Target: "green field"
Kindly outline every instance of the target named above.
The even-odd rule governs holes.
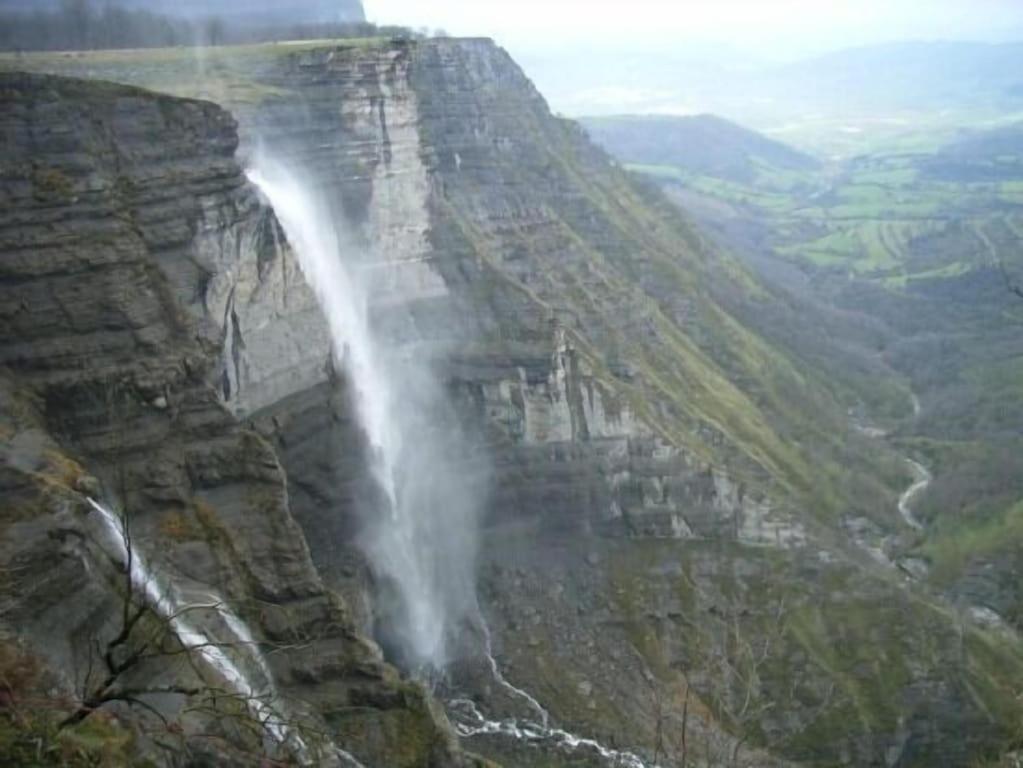
[[[260,74],[277,59],[292,54],[320,50],[332,45],[350,48],[362,48],[385,44],[389,38],[346,38],[338,40],[317,40],[210,47],[184,47],[61,52],[0,53],[0,71],[26,71],[127,83],[185,98],[203,98],[227,105],[257,104],[281,93],[278,89],[261,81]]]
[[[769,244],[776,254],[796,263],[870,279],[894,288],[904,288],[913,281],[961,275],[973,268],[1015,257],[1023,224],[1023,179],[963,183],[928,178],[921,170],[930,154],[907,155],[900,150],[874,155],[818,174],[784,171],[775,173],[763,166],[756,181],[748,184],[697,174],[676,166],[631,164],[626,167],[668,185],[675,185],[737,209],[740,214],[769,224]],[[928,246],[952,228],[959,228],[965,220],[970,226],[969,246],[950,252]]]
[[[629,165],[630,169],[655,180],[738,252],[752,254],[762,270],[786,263],[808,278],[800,290],[854,317],[853,323],[884,328],[878,350],[866,350],[889,366],[894,381],[908,381],[924,404],[918,420],[888,422],[899,448],[925,462],[935,474],[934,486],[917,502],[926,532],[903,544],[903,554],[929,563],[932,582],[952,595],[976,597],[978,573],[986,582],[983,600],[1014,625],[1023,624],[1023,596],[1012,577],[1023,550],[1023,303],[1012,296],[1000,274],[1003,269],[1023,284],[1023,127],[1014,152],[1001,134],[984,145],[986,133],[976,134],[978,116],[953,116],[908,128],[886,123],[858,133],[835,133],[837,123],[805,123],[771,138],[798,141],[801,148],[841,151],[818,171],[795,172],[759,165],[753,181],[718,178],[671,165]],[[866,412],[884,423],[886,408],[868,400],[868,393],[882,382],[859,382]],[[983,128],[1012,130],[1020,115],[988,119]],[[973,143],[958,146],[964,136]]]

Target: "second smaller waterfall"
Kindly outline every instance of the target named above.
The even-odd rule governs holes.
[[[184,649],[196,655],[217,675],[224,680],[232,691],[243,699],[253,715],[277,744],[287,746],[304,762],[308,762],[308,749],[302,737],[286,720],[274,705],[278,698],[268,666],[245,623],[214,595],[207,595],[209,602],[197,603],[184,600],[172,586],[163,584],[125,534],[125,523],[120,517],[103,505],[90,498],[88,502],[100,520],[100,545],[110,558],[131,571],[129,575],[133,592],[161,619],[165,621]],[[220,616],[233,638],[229,640],[215,637],[200,628],[194,619],[203,613]],[[240,658],[247,658],[258,674],[245,671]]]

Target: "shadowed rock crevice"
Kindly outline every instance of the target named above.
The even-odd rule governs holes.
[[[491,629],[495,660],[508,681],[534,695],[560,727],[652,758],[661,724],[676,727],[686,712],[705,760],[726,765],[739,739],[746,764],[965,764],[1016,731],[1023,657],[1016,641],[962,621],[938,597],[875,564],[850,538],[847,522],[861,519],[884,535],[905,534],[896,499],[905,488],[899,458],[855,431],[822,371],[808,370],[757,330],[757,312],[784,314],[783,302],[710,242],[662,196],[619,169],[571,122],[557,119],[509,56],[487,40],[433,40],[277,48],[232,64],[230,50],[221,54],[229,75],[259,86],[257,98],[222,98],[239,119],[243,158],[267,141],[303,170],[382,278],[370,308],[373,321],[394,345],[428,360],[446,384],[457,415],[487,448],[452,457],[458,469],[488,488],[479,571],[480,603]],[[346,632],[371,631],[375,618],[367,567],[357,551],[357,505],[372,489],[344,378],[329,361],[329,337],[288,245],[265,235],[258,200],[226,205],[236,227],[198,226],[197,270],[164,255],[160,264],[200,338],[179,363],[165,359],[181,343],[148,300],[134,308],[131,333],[106,301],[82,302],[81,330],[102,329],[88,367],[120,380],[140,334],[149,352],[115,411],[130,424],[123,441],[111,438],[102,386],[80,388],[78,347],[17,346],[22,333],[65,332],[46,310],[18,327],[22,294],[3,297],[13,326],[2,347],[7,363],[46,391],[51,421],[93,453],[167,451],[132,473],[133,503],[187,505],[193,488],[243,540],[217,551],[230,595],[259,595],[264,602],[247,614],[270,638],[290,637],[287,607],[320,606],[318,578],[344,597]],[[321,643],[275,658],[287,687],[305,694],[352,746],[386,755],[422,702],[356,640],[346,662],[323,660]],[[536,716],[471,657],[449,686],[493,719]],[[509,765],[570,765],[584,757],[479,733],[465,743]],[[115,271],[89,296],[143,296],[147,283],[126,256],[95,267]],[[289,505],[309,544],[309,557],[293,551],[282,521],[250,531],[283,503],[282,467]],[[105,77],[146,80],[145,72],[113,63],[94,63]],[[32,182],[52,202],[69,192],[60,176]],[[227,369],[234,378],[225,404],[205,387]],[[32,283],[32,265],[20,264],[12,278]],[[55,264],[49,291],[68,291]],[[85,216],[81,236],[105,233]],[[28,307],[44,306],[49,294],[40,287]],[[241,439],[240,417],[261,436]],[[193,460],[176,458],[175,445],[191,446]],[[225,207],[203,207],[208,226]],[[239,501],[254,492],[264,506]]]
[[[442,720],[435,715],[422,690],[401,680],[357,632],[344,600],[324,587],[289,507],[284,473],[270,444],[242,426],[225,406],[250,393],[253,364],[247,338],[258,296],[279,300],[289,283],[268,284],[283,271],[266,265],[267,213],[233,159],[237,144],[234,121],[219,107],[112,85],[30,75],[2,75],[0,132],[15,156],[45,170],[45,190],[30,167],[7,167],[0,183],[5,206],[0,228],[2,330],[4,485],[11,503],[0,533],[0,559],[12,575],[3,633],[29,645],[59,676],[58,694],[73,699],[85,683],[94,646],[112,633],[120,609],[116,580],[101,579],[104,563],[90,547],[96,529],[84,495],[106,499],[130,519],[132,539],[153,571],[187,596],[220,595],[250,628],[280,691],[281,702],[316,755],[326,755],[332,740],[373,765],[461,765]],[[121,704],[110,709],[134,732],[139,752],[163,760],[154,744],[169,737],[194,757],[250,765],[266,747],[258,732],[236,728],[215,712],[184,714],[182,699],[156,697],[144,708]],[[181,655],[182,663],[139,667],[133,686],[145,688],[153,680],[181,679],[186,686],[206,685]],[[177,725],[163,732],[154,710]],[[413,736],[404,744],[392,736],[396,728]],[[273,260],[287,259],[282,248],[273,249]],[[232,386],[217,394],[225,376]]]

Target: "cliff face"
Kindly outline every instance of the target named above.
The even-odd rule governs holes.
[[[0,546],[7,600],[2,624],[5,646],[20,646],[58,674],[48,698],[57,713],[99,686],[103,651],[120,633],[125,590],[86,495],[118,503],[130,523],[130,538],[164,587],[207,605],[215,594],[247,624],[265,658],[284,709],[322,760],[332,738],[375,764],[452,763],[444,728],[436,723],[422,692],[398,680],[373,647],[359,638],[344,603],[325,588],[309,557],[304,537],[290,514],[284,473],[270,444],[237,423],[222,399],[237,394],[242,333],[266,351],[290,344],[288,322],[249,331],[286,304],[292,321],[306,313],[304,339],[318,326],[289,256],[274,246],[275,220],[248,186],[234,158],[237,141],[234,119],[213,104],[178,100],[124,87],[38,76],[4,75],[0,81],[4,162],[0,186],[0,313],[2,317],[4,509]],[[138,723],[141,750],[169,742],[187,754],[250,765],[263,750],[259,729],[238,728],[201,694],[145,699],[176,726],[163,729],[147,710],[115,702],[108,709]],[[150,643],[142,663],[128,667],[113,691],[178,686],[206,691],[230,686],[194,652],[191,666],[169,646],[168,633],[147,627]],[[218,614],[192,608],[196,623],[253,667],[251,640],[225,639]],[[277,368],[267,365],[242,402],[270,397],[279,384]],[[337,717],[348,708],[359,710],[355,718]],[[304,371],[286,372],[301,382]]]
[[[720,333],[719,308],[690,293],[694,279],[722,280],[733,265],[714,265],[715,257],[685,224],[673,229],[644,207],[646,202],[572,126],[552,119],[539,95],[506,56],[485,41],[302,51],[255,72],[261,84],[283,97],[234,106],[242,125],[244,156],[265,145],[297,165],[330,197],[368,259],[387,275],[378,283],[377,317],[396,342],[426,345],[487,426],[510,445],[580,444],[594,450],[615,480],[594,482],[586,515],[595,524],[679,534],[695,525],[707,532],[728,527],[752,541],[798,540],[805,534],[764,498],[710,469],[712,461],[761,478],[772,468],[787,481],[805,471],[745,392],[735,388],[709,350],[731,355],[723,339],[707,338],[705,351],[692,338]],[[317,333],[289,355],[245,330],[267,325],[244,320],[247,312],[264,313],[261,297],[237,301],[240,372],[229,404],[242,415],[326,380],[326,341]],[[263,396],[259,392],[271,358],[283,369],[310,372]],[[630,474],[629,446],[646,458],[649,484]],[[547,493],[542,477],[509,484],[508,493]],[[306,304],[273,314],[302,327]],[[766,360],[774,353],[747,333],[752,355]],[[737,522],[726,506],[750,513]],[[689,334],[681,332],[675,320],[692,323]],[[580,473],[597,457],[582,456]],[[691,386],[695,397],[676,397]],[[674,494],[659,488],[674,483]]]
[[[902,589],[892,571],[868,561],[846,541],[845,525],[858,521],[891,535],[898,531],[894,493],[880,486],[889,460],[854,435],[815,372],[799,371],[729,310],[775,301],[656,197],[621,173],[570,123],[557,120],[509,57],[487,41],[434,42],[307,50],[266,62],[253,76],[277,95],[235,108],[243,127],[243,153],[260,141],[288,153],[327,194],[372,260],[386,265],[388,278],[377,301],[380,321],[396,341],[432,354],[463,414],[486,434],[492,481],[481,551],[480,590],[500,663],[513,683],[531,691],[561,724],[611,743],[653,750],[664,730],[678,731],[686,713],[705,760],[732,753],[733,734],[794,761],[917,764],[940,758],[964,763],[984,743],[996,742],[1017,711],[1007,688],[990,682],[993,667],[1020,671],[1019,648],[972,628],[964,636],[933,599]],[[276,445],[288,472],[295,512],[313,543],[313,558],[331,583],[355,598],[366,591],[351,509],[360,492],[359,440],[341,390],[326,384],[270,406],[253,420]],[[530,712],[470,674],[465,686],[490,712],[529,717]],[[511,764],[531,764],[536,754],[492,735],[468,743]],[[971,735],[951,745],[924,723]],[[361,622],[373,624],[370,604]]]
[[[987,745],[998,743],[1018,719],[1023,660],[1017,641],[959,624],[941,604],[861,553],[848,539],[846,524],[901,536],[893,462],[855,434],[828,394],[825,375],[798,369],[737,318],[776,300],[726,256],[714,250],[658,196],[621,172],[571,123],[556,119],[515,64],[488,40],[279,47],[216,54],[216,79],[195,86],[229,107],[240,122],[242,162],[264,145],[297,166],[326,196],[369,269],[377,270],[374,320],[393,344],[431,360],[470,432],[483,436],[489,472],[466,458],[463,471],[489,487],[479,567],[481,604],[491,626],[497,660],[512,683],[528,690],[567,728],[654,756],[688,736],[691,752],[677,760],[729,762],[738,744],[771,748],[773,758],[737,749],[749,764],[966,764]],[[43,423],[59,425],[96,474],[138,461],[124,504],[189,511],[192,497],[211,502],[236,540],[249,541],[254,519],[239,497],[258,486],[275,499],[267,515],[287,528],[280,469],[286,473],[288,506],[308,539],[314,574],[291,532],[258,533],[243,565],[216,581],[244,606],[250,590],[271,605],[321,605],[323,584],[343,595],[352,615],[327,624],[370,632],[373,626],[372,586],[357,548],[356,504],[367,483],[361,438],[343,381],[329,366],[327,333],[274,221],[242,185],[226,133],[208,144],[194,128],[173,134],[219,150],[224,176],[208,177],[210,157],[195,167],[194,188],[163,176],[126,207],[135,237],[157,231],[136,290],[123,292],[121,276],[102,286],[150,322],[95,317],[76,322],[124,345],[108,369],[142,383],[115,404],[83,396],[77,368],[63,385],[41,340],[8,365],[42,389],[70,386]],[[370,759],[419,706],[384,694],[396,685],[358,641],[341,644],[372,672],[357,696],[351,663],[311,665],[294,688],[326,706],[339,695],[355,709],[330,716],[330,723]],[[120,56],[36,64],[181,90],[172,61],[155,67]],[[536,716],[471,667],[451,683],[494,716]],[[513,765],[536,765],[536,749],[496,733],[467,738],[468,745]],[[181,213],[147,203],[153,189],[193,202]],[[119,418],[142,443],[121,451],[110,426]],[[238,439],[258,460],[217,460]],[[554,766],[581,757],[556,751],[542,757]],[[39,276],[40,302],[50,295],[54,275]],[[271,636],[273,626],[254,611],[245,615]],[[262,485],[235,469],[255,462]],[[34,323],[5,334],[13,348]],[[279,665],[302,664],[289,652],[273,656]],[[11,289],[6,301],[15,317],[21,294]],[[113,143],[142,153],[128,134]],[[164,542],[154,516],[149,540]],[[183,409],[187,391],[204,405]],[[58,340],[68,335],[63,321],[50,332]],[[373,703],[364,719],[360,695]],[[180,110],[213,110],[190,102]]]

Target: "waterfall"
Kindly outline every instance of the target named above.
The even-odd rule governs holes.
[[[392,582],[400,597],[401,632],[406,660],[416,670],[444,671],[449,634],[470,624],[482,631],[484,657],[495,682],[513,697],[522,701],[537,715],[537,722],[487,720],[471,700],[455,698],[447,703],[460,736],[500,735],[565,752],[588,752],[606,764],[631,768],[652,768],[635,754],[616,750],[550,725],[548,713],[535,697],[506,680],[493,655],[490,632],[478,608],[473,583],[477,498],[451,458],[466,450],[465,441],[450,427],[450,406],[424,360],[376,330],[370,320],[374,275],[389,267],[408,264],[390,253],[372,260],[347,238],[342,221],[334,217],[324,200],[294,171],[263,155],[258,157],[246,174],[270,202],[329,325],[335,361],[346,373],[352,390],[352,404],[369,446],[370,471],[383,499],[382,507],[362,511],[365,530],[360,542],[376,575]],[[400,305],[401,296],[387,295],[388,306]]]
[[[374,608],[386,625],[379,635],[405,666],[419,671],[440,670],[447,664],[449,637],[475,608],[474,578],[476,505],[473,495],[454,465],[453,456],[465,448],[452,429],[450,405],[420,352],[377,331],[369,320],[375,275],[385,268],[401,269],[400,254],[379,255],[375,259],[349,237],[343,222],[304,176],[261,154],[246,173],[271,204],[328,323],[336,365],[347,374],[354,410],[368,445],[368,461],[380,498],[359,510],[361,527],[359,542],[379,585]],[[402,304],[393,287],[385,297],[390,308]]]
[[[336,364],[346,372],[352,391],[352,404],[369,446],[370,471],[382,497],[382,506],[362,511],[365,532],[359,541],[376,575],[392,582],[400,597],[400,630],[405,660],[416,670],[444,671],[449,634],[470,624],[482,632],[483,652],[494,681],[510,695],[524,702],[537,715],[537,722],[487,720],[473,702],[465,698],[449,701],[449,710],[460,736],[500,735],[568,753],[588,752],[608,765],[649,768],[636,754],[616,750],[550,725],[548,713],[534,696],[506,680],[493,656],[490,633],[477,605],[473,581],[477,497],[452,460],[466,450],[465,441],[450,427],[450,406],[424,360],[377,331],[369,320],[376,273],[408,263],[390,253],[372,260],[347,238],[342,221],[334,217],[324,200],[294,171],[263,155],[257,158],[246,174],[270,202],[328,323]],[[400,303],[401,296],[387,295],[390,308]]]
[[[88,502],[99,517],[101,524],[101,545],[111,557],[126,567],[130,561],[130,580],[134,591],[141,596],[152,611],[167,623],[183,647],[195,654],[229,684],[233,692],[242,697],[254,716],[278,744],[290,746],[303,762],[308,762],[307,747],[302,738],[283,718],[272,704],[277,698],[269,668],[247,626],[216,595],[208,595],[209,603],[198,604],[184,601],[171,586],[163,586],[144,558],[133,546],[130,551],[122,519],[105,506],[90,498]],[[198,628],[191,618],[201,611],[207,611],[220,616],[234,636],[233,642],[225,643]],[[226,649],[236,647],[249,658],[260,674],[261,680],[254,680]]]

